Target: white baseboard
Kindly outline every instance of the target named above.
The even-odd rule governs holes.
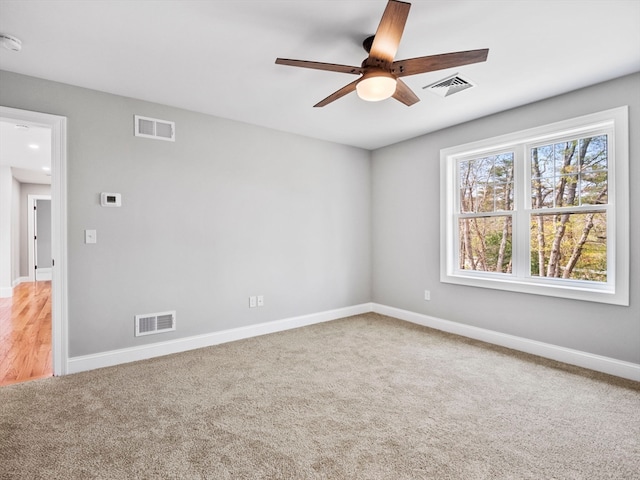
[[[446,320],[388,306],[373,303],[372,308],[374,312],[443,331],[528,353],[550,359],[636,381],[640,381],[640,365],[615,359],[532,340]]]
[[[8,298],[13,296],[13,289],[23,282],[25,282],[29,281],[29,277],[18,277],[12,281],[11,287],[0,287],[0,298]]]
[[[322,312],[236,328],[173,340],[81,356],[68,358],[66,373],[74,373],[136,361],[215,345],[276,332],[287,330],[370,312],[372,311],[372,303],[358,305]]]
[[[50,281],[52,278],[52,269],[50,268],[39,268],[36,273],[36,277],[38,281]]]
[[[329,321],[370,312],[374,312],[424,326],[547,358],[636,381],[640,381],[640,365],[541,342],[455,322],[375,303],[367,303],[359,305],[237,328],[162,342],[69,358],[67,364],[67,373],[74,373],[196,349],[262,335]]]
[[[13,282],[13,286],[14,288],[20,284],[26,282],[30,281],[29,277],[27,276],[25,277],[20,277],[16,278]]]

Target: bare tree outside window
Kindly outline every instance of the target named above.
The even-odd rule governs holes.
[[[499,154],[460,162],[459,167],[460,202],[459,235],[460,242],[459,257],[459,269],[493,272],[510,273],[512,268],[512,228],[514,156],[512,152]]]
[[[534,213],[531,217],[531,275],[535,276],[603,282],[607,280],[607,213],[600,206],[608,203],[608,181],[607,134],[593,137],[579,138],[564,142],[540,146],[531,149],[531,207]],[[574,212],[565,207],[580,207],[593,206],[593,211],[587,211],[583,208]]]

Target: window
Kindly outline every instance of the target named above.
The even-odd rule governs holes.
[[[629,305],[629,240],[628,123],[627,106],[499,137],[441,150],[441,281],[452,283],[623,305]]]

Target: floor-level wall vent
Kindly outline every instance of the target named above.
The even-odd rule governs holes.
[[[176,311],[169,311],[169,312],[135,315],[135,336],[139,336],[166,332],[176,330]]]
[[[174,122],[136,115],[134,116],[135,132],[135,136],[170,141],[175,141],[175,122]]]

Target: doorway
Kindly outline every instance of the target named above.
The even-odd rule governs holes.
[[[51,234],[49,239],[40,237],[41,242],[28,242],[29,250],[33,250],[33,270],[29,267],[29,275],[16,278],[14,265],[19,261],[14,253],[3,251],[7,248],[4,241],[0,248],[0,258],[7,258],[12,274],[11,290],[18,291],[22,300],[26,288],[21,284],[28,283],[32,274],[35,288],[32,292],[46,312],[46,295],[50,297],[48,304],[50,309],[51,361],[50,365],[54,376],[67,374],[68,353],[67,346],[67,297],[66,218],[67,214],[66,191],[66,117],[5,107],[0,106],[0,120],[22,125],[32,125],[50,129],[51,166],[50,170],[51,186],[49,198],[34,199],[34,206],[46,209],[45,203],[39,204],[39,200],[50,200],[50,210],[49,221]],[[40,248],[45,242],[49,244],[50,254]],[[37,232],[36,214],[32,229]],[[37,268],[43,265],[43,271],[36,274]],[[46,226],[40,226],[41,232],[46,230]],[[47,285],[51,290],[47,294]],[[45,280],[46,274],[51,279]],[[38,335],[44,335],[41,331]]]
[[[28,195],[28,208],[27,212],[29,229],[28,233],[29,281],[46,281],[51,280],[52,259],[51,244],[51,195]]]

